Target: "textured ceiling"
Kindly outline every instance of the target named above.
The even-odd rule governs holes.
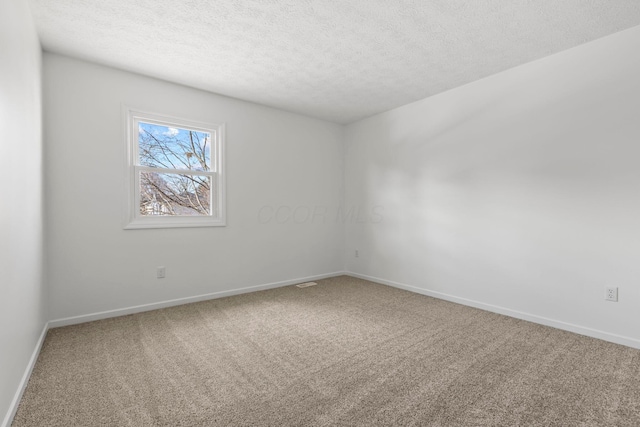
[[[31,6],[44,49],[230,96],[342,123],[346,123],[417,100],[621,30],[640,24],[640,0],[237,0],[99,0],[31,0]]]

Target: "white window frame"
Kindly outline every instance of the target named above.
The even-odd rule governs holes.
[[[140,110],[124,106],[124,119],[126,135],[126,204],[126,211],[124,229],[176,228],[187,227],[213,227],[226,225],[225,188],[225,124],[202,123]],[[212,206],[211,215],[193,216],[145,216],[140,214],[140,184],[139,180],[140,172],[145,170],[194,175],[212,177],[212,183],[211,202]],[[201,171],[167,169],[163,168],[151,168],[139,165],[139,143],[138,126],[140,122],[210,133],[212,137],[211,150],[211,170],[207,172]]]

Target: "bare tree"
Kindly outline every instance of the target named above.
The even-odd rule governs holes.
[[[166,172],[143,171],[140,178],[141,186],[141,194],[140,209],[142,215],[210,215],[211,178],[206,175],[180,173],[176,171],[205,172],[210,171],[210,147],[211,135],[207,133],[188,130],[180,130],[161,126],[144,124],[139,131],[139,147],[140,165],[149,167],[174,170]]]

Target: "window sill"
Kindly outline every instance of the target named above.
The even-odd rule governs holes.
[[[151,229],[174,228],[210,227],[222,227],[226,226],[225,220],[220,218],[200,217],[186,218],[188,217],[157,217],[153,218],[136,218],[127,223],[124,228],[125,230],[138,229]]]

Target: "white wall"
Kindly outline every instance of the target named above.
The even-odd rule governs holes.
[[[51,318],[56,319],[330,273],[343,270],[342,248],[343,226],[333,218],[342,202],[343,130],[341,126],[61,56],[47,53],[44,57],[44,128],[47,147],[46,172],[49,286],[51,294]],[[123,230],[124,188],[124,127],[121,107],[123,103],[137,108],[197,121],[226,122],[227,226],[212,228]],[[155,268],[165,265],[167,278],[155,279]],[[278,218],[271,220],[270,209],[284,206]],[[287,208],[298,209],[296,218],[287,219]],[[317,208],[316,216],[311,218],[307,210]]]
[[[634,28],[350,125],[346,128],[346,207],[360,206],[365,213],[377,206],[384,218],[348,222],[346,233],[346,264],[349,271],[439,294],[494,306],[489,308],[637,346],[640,342],[640,78],[640,27]],[[605,285],[619,286],[620,301],[614,304],[603,300]],[[360,258],[354,258],[354,249],[360,250]]]
[[[41,93],[40,87],[41,65],[41,51],[26,0],[0,1],[0,136],[0,258],[0,423],[5,418],[45,323],[45,294],[42,281],[42,182]]]

